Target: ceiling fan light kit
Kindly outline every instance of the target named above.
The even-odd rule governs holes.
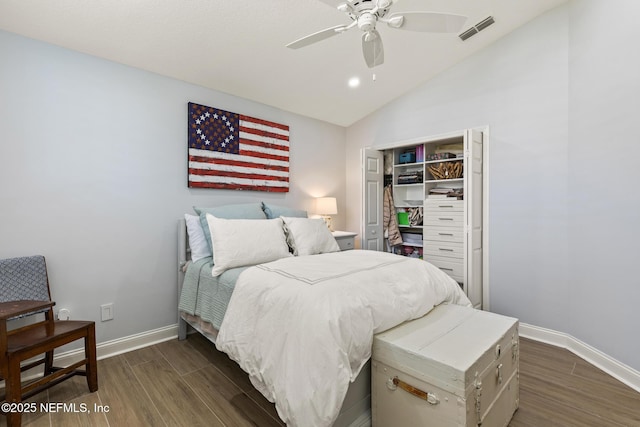
[[[401,27],[403,27],[402,26],[404,22],[404,17],[401,15],[396,15],[389,18],[388,22],[387,22],[390,27],[397,29]]]
[[[405,12],[395,13],[385,18],[394,3],[392,0],[346,0],[336,8],[346,14],[353,21],[348,25],[341,25],[324,29],[301,38],[287,45],[288,48],[295,49],[301,48],[349,30],[356,26],[363,32],[362,39],[362,48],[365,62],[370,69],[384,63],[384,51],[382,39],[376,28],[378,21],[386,23],[390,28],[421,32],[456,33],[461,29],[466,20],[465,16],[444,13],[419,11],[415,12]]]

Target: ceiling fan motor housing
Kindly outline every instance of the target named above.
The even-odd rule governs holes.
[[[380,18],[386,15],[393,4],[392,0],[346,0],[346,3],[343,3],[338,6],[338,10],[348,13],[352,19],[357,20],[360,15],[364,13],[375,11],[375,15]]]
[[[365,12],[359,16],[357,21],[358,23],[358,28],[364,32],[368,32],[374,30],[377,21],[377,17],[371,13]]]

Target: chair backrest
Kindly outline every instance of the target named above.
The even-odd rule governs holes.
[[[0,302],[24,300],[46,301],[50,300],[50,295],[45,260],[44,256],[34,256],[5,259],[0,259]]]

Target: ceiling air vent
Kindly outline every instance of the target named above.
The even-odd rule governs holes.
[[[495,22],[493,17],[489,16],[472,27],[468,29],[458,36],[464,41],[493,24]]]

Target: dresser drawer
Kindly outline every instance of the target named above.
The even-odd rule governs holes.
[[[332,233],[341,251],[344,251],[354,249],[355,245],[355,237],[358,233],[354,233],[345,231],[333,231]]]
[[[429,256],[425,255],[424,259],[439,268],[450,276],[455,280],[459,282],[463,281],[464,274],[463,263],[463,259],[459,259],[443,257],[439,256]]]
[[[425,212],[423,222],[424,226],[438,226],[459,227],[463,226],[464,212],[443,212],[439,213],[433,212]]]
[[[463,243],[463,233],[462,227],[443,227],[440,226],[436,227],[432,227],[424,229],[423,237],[425,241],[452,242]]]
[[[435,212],[439,213],[448,212],[464,212],[464,200],[458,200],[452,198],[451,200],[443,199],[426,199],[424,205],[424,212],[427,213]]]
[[[456,258],[461,260],[463,257],[463,244],[456,242],[445,242],[431,241],[424,239],[424,248],[423,250],[426,258],[430,255],[435,256],[440,256],[450,258]]]
[[[353,237],[343,238],[336,238],[336,241],[342,252],[343,251],[350,250],[354,248],[354,239]]]

